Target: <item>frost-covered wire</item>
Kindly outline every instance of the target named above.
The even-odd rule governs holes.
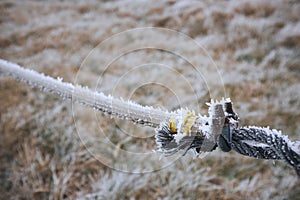
[[[143,106],[130,101],[126,101],[121,99],[115,98],[109,95],[106,95],[100,92],[90,90],[86,87],[83,87],[79,85],[74,85],[70,83],[63,82],[61,78],[55,79],[51,77],[45,75],[32,70],[23,68],[16,64],[0,59],[0,73],[10,76],[19,81],[26,83],[35,88],[38,88],[43,91],[50,92],[53,94],[57,95],[64,99],[70,99],[76,102],[95,109],[103,112],[111,117],[115,117],[131,121],[138,124],[146,125],[152,127],[159,127],[160,123],[165,120],[176,117],[177,113],[164,111],[158,108],[154,108],[150,106]]]
[[[234,129],[232,132],[232,138],[231,145],[232,149],[239,153],[247,156],[252,157],[263,159],[284,160],[291,166],[295,169],[296,173],[300,176],[300,143],[290,141],[287,136],[283,135],[278,131],[274,129],[255,127],[247,127],[249,128]]]
[[[189,134],[192,127],[195,130],[210,130],[210,126],[214,132],[208,131],[204,131],[207,140],[215,141],[214,135],[221,132],[222,119],[218,119],[215,117],[213,121],[207,121],[205,117],[196,116],[194,112],[186,109],[179,109],[172,112],[164,111],[158,108],[154,108],[150,106],[143,106],[130,101],[126,101],[122,99],[115,98],[110,95],[106,95],[100,92],[90,90],[89,88],[78,85],[74,85],[70,83],[63,82],[61,78],[55,79],[30,69],[26,69],[16,64],[0,59],[0,73],[10,76],[17,80],[28,84],[33,87],[59,96],[64,99],[70,99],[73,101],[95,109],[103,112],[112,118],[115,117],[133,122],[139,124],[156,128],[160,127],[161,123],[173,119],[178,121],[177,125],[183,134]],[[218,113],[220,108],[216,109],[211,108],[211,113]],[[214,122],[214,127],[211,126]]]
[[[286,135],[282,135],[281,132],[274,129],[264,128],[252,126],[253,127],[238,128],[238,115],[233,111],[231,102],[228,100],[222,102],[218,102],[214,104],[209,104],[209,106],[215,107],[220,104],[223,109],[224,113],[225,118],[221,133],[218,135],[215,143],[207,139],[207,135],[205,131],[211,132],[211,128],[209,125],[209,121],[214,121],[216,116],[210,114],[211,119],[204,117],[200,117],[201,119],[207,127],[194,132],[190,135],[179,132],[181,130],[172,128],[175,122],[171,121],[162,123],[160,128],[156,130],[156,142],[158,146],[157,151],[167,156],[172,155],[182,150],[184,156],[188,152],[197,157],[203,152],[207,152],[215,150],[218,146],[224,153],[233,150],[243,155],[263,159],[284,160],[291,166],[294,168],[300,178],[300,142],[291,142]]]
[[[219,102],[213,100],[209,103],[208,116],[197,115],[192,111],[185,109],[181,109],[171,112],[165,111],[147,106],[142,106],[132,102],[119,99],[113,97],[78,85],[62,82],[62,79],[56,79],[39,73],[29,69],[25,69],[16,64],[0,59],[0,73],[10,76],[17,80],[28,84],[43,91],[47,91],[66,99],[70,99],[76,102],[103,112],[111,116],[156,128],[156,142],[158,147],[157,151],[165,155],[171,155],[183,150],[183,156],[188,152],[195,156],[199,156],[203,152],[210,152],[219,147],[222,151],[227,152],[234,150],[239,153],[247,156],[264,159],[284,160],[295,169],[300,177],[300,142],[292,142],[278,131],[267,128],[252,127],[244,128],[238,128],[238,115],[233,111],[232,104],[230,99],[223,99]]]

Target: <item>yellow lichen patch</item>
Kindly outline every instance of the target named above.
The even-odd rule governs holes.
[[[172,119],[171,118],[169,125],[169,126],[171,133],[177,133],[176,122],[176,120]]]
[[[191,128],[195,121],[196,117],[194,112],[188,111],[183,121],[181,129],[182,133],[184,133],[188,135],[190,135],[191,132]]]

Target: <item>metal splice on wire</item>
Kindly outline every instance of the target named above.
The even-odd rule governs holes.
[[[256,126],[242,128],[238,128],[238,116],[233,110],[230,98],[219,102],[212,101],[209,105],[209,116],[194,116],[193,124],[189,124],[187,129],[187,118],[191,118],[188,114],[176,119],[172,119],[167,122],[163,122],[160,127],[156,131],[156,142],[158,146],[157,151],[167,156],[182,151],[184,156],[188,152],[197,157],[203,152],[207,152],[215,150],[218,146],[224,153],[233,150],[243,155],[263,159],[284,160],[295,169],[296,173],[300,176],[300,142],[293,142],[289,140],[287,136],[281,134],[281,132],[267,128],[255,127]],[[171,128],[178,124],[176,129]],[[198,122],[197,126],[193,125]],[[190,111],[183,113],[191,113]],[[194,130],[196,126],[198,129]]]
[[[225,146],[229,144],[222,135],[225,129],[232,130],[238,126],[238,116],[233,110],[231,101],[229,98],[220,102],[211,101],[209,104],[208,116],[195,115],[193,112],[186,110],[177,110],[178,114],[176,119],[171,119],[160,124],[162,125],[156,130],[156,142],[158,146],[158,151],[166,155],[170,155],[183,149],[184,153],[189,152],[197,157],[203,152],[209,152],[213,150],[218,146],[222,147],[224,146],[223,150],[225,150]]]

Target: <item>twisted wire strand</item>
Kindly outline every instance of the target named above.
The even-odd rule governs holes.
[[[156,129],[156,134],[155,136],[156,140],[156,144],[158,145],[158,152],[162,153],[167,156],[172,155],[182,150],[184,151],[183,155],[184,155],[190,150],[191,150],[197,153],[204,152],[210,152],[216,149],[217,145],[218,144],[214,143],[210,140],[206,139],[204,135],[190,136],[185,136],[180,139],[181,140],[176,141],[175,135],[178,134],[171,131],[169,126],[167,126],[169,125],[165,123],[158,129]]]
[[[267,128],[254,127],[235,129],[231,129],[228,127],[224,127],[219,139],[213,148],[202,148],[207,145],[206,142],[212,142],[205,139],[205,135],[191,136],[185,136],[177,142],[174,136],[178,133],[172,133],[167,124],[163,124],[160,129],[156,129],[156,142],[158,146],[158,152],[162,153],[167,156],[174,154],[183,149],[185,155],[188,150],[197,154],[203,152],[210,152],[215,150],[216,144],[222,151],[227,152],[233,150],[240,154],[247,156],[261,159],[282,160],[286,161],[290,166],[294,168],[298,176],[300,177],[300,142],[291,142],[286,135],[282,135],[281,132]]]
[[[249,128],[234,129],[232,132],[232,137],[231,146],[233,150],[243,155],[263,159],[284,160],[291,166],[295,169],[296,173],[300,176],[300,156],[299,143],[293,142],[290,141],[287,136],[281,135],[281,133],[275,130],[271,130],[267,128],[251,127]]]

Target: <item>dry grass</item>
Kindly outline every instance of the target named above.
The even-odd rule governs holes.
[[[296,1],[232,1],[202,2],[188,1],[167,1],[145,2],[145,6],[138,2],[118,1],[108,2],[95,0],[88,3],[77,1],[0,1],[0,57],[9,60],[52,76],[59,76],[74,83],[76,74],[83,60],[96,45],[113,34],[135,27],[156,26],[174,29],[189,35],[206,48],[218,66],[223,79],[226,92],[235,103],[236,110],[240,115],[242,125],[254,125],[269,126],[280,129],[292,139],[299,140],[300,124],[300,70],[300,28],[299,12],[300,4]],[[61,100],[4,77],[0,77],[0,163],[0,192],[3,199],[67,199],[96,197],[102,199],[296,199],[300,194],[299,180],[291,168],[280,162],[265,161],[248,158],[232,153],[227,154],[219,152],[211,153],[203,159],[182,158],[165,168],[152,173],[130,174],[111,169],[109,165],[121,169],[132,163],[140,170],[153,168],[161,161],[154,157],[142,158],[138,161],[131,160],[118,151],[105,151],[106,145],[100,136],[103,132],[111,142],[122,149],[135,152],[149,152],[155,147],[152,129],[137,127],[129,123],[110,119],[100,114],[95,115],[89,110]],[[108,69],[94,67],[81,71],[78,81],[90,86],[95,86],[99,74],[104,72],[102,83],[97,89],[125,98],[131,98],[140,103],[153,105],[172,110],[180,105],[204,111],[204,103],[209,100],[209,94],[201,77],[197,77],[188,64],[163,51],[142,50],[125,56],[118,60]],[[152,70],[135,72],[140,76],[121,80],[120,76],[140,64],[154,61],[170,65],[179,72],[179,76],[167,71]],[[198,64],[206,64],[190,46],[177,42],[179,46]],[[152,81],[162,81],[167,87],[159,85],[149,85],[141,87],[141,76],[153,77]],[[115,44],[99,55],[99,64],[114,51],[121,47]],[[194,92],[179,77],[186,77]],[[132,42],[141,43],[146,38],[140,37]],[[154,40],[163,39],[159,34]],[[124,132],[135,136],[129,138]],[[98,156],[103,159],[102,163],[97,160]],[[73,121],[73,116],[76,120],[76,128]],[[198,95],[195,100],[194,90]]]

